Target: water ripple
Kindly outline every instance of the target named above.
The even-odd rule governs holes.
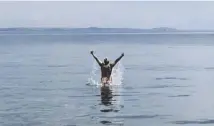
[[[173,96],[167,96],[170,97],[189,97],[191,95],[175,95]]]
[[[196,120],[194,121],[185,120],[181,121],[175,121],[171,123],[178,124],[214,124],[214,120]]]
[[[210,70],[214,70],[214,67],[206,67],[203,69]]]
[[[126,119],[142,119],[153,118],[167,116],[171,116],[169,115],[159,115],[155,114],[157,115],[128,115],[114,116],[100,116],[100,118],[117,118],[117,119],[121,118]]]
[[[1,86],[0,91],[6,90],[10,90],[12,88],[10,87],[2,87]]]
[[[175,88],[184,87],[189,87],[189,85],[182,86],[180,85],[155,85],[153,86],[146,86],[143,88],[168,88],[177,87]]]
[[[173,77],[163,77],[161,78],[156,78],[156,80],[189,80],[187,78],[183,78]]]
[[[46,67],[57,67],[55,68],[62,67],[68,67],[70,65],[49,65]]]

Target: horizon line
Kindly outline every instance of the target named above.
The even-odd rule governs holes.
[[[49,27],[45,26],[41,27],[36,27],[32,26],[30,27],[0,27],[0,29],[16,29],[14,28],[19,29],[86,29],[95,28],[100,29],[98,28],[107,29],[132,29],[145,30],[160,29],[173,29],[179,31],[214,31],[214,29],[181,29],[170,27],[160,27],[146,28],[142,28],[126,27],[96,27],[92,26],[86,27]]]

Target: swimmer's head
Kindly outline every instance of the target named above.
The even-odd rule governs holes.
[[[109,64],[109,61],[106,57],[104,60],[104,64],[106,65]]]

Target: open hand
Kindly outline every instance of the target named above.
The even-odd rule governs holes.
[[[89,52],[93,55],[94,51]]]

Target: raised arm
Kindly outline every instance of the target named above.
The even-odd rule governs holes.
[[[93,51],[91,51],[91,53],[94,58],[101,67],[102,64],[100,60],[99,62],[99,59],[95,56]]]
[[[121,56],[116,59],[112,65],[113,68],[121,59],[124,55],[124,53],[122,53]]]

